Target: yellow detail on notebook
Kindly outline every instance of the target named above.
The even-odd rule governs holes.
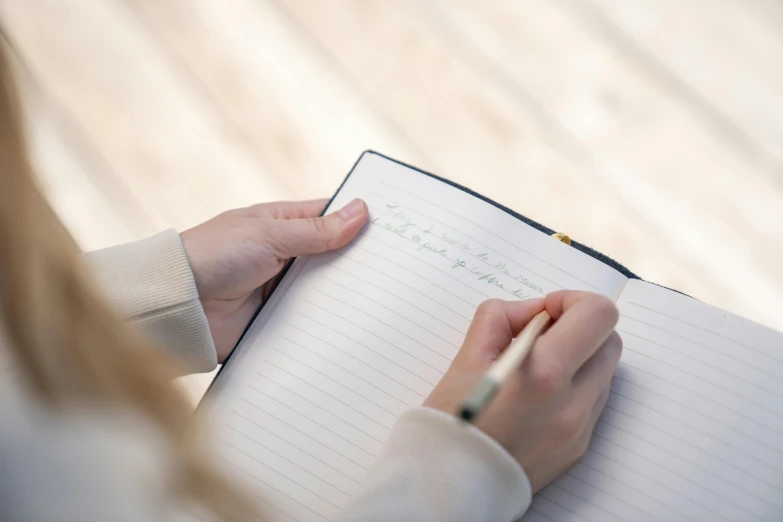
[[[586,455],[565,475],[536,495],[524,521],[573,522],[782,521],[783,509],[783,335],[676,292],[627,276],[575,248],[553,238],[491,204],[441,180],[374,153],[364,153],[328,207],[335,210],[357,196],[364,199],[370,207],[370,221],[352,244],[336,252],[296,260],[248,330],[209,392],[215,401],[221,453],[275,509],[265,513],[274,520],[324,521],[334,517],[363,479],[399,414],[423,401],[457,353],[477,305],[488,298],[525,299],[560,289],[579,289],[602,293],[616,301],[622,316],[617,327],[626,345],[612,384],[612,392]]]

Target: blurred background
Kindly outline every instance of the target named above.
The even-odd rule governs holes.
[[[617,259],[642,277],[781,330],[783,324],[783,1],[763,0],[0,0],[0,22],[13,47],[26,103],[35,158],[45,189],[56,209],[85,250],[137,239],[170,226],[182,230],[229,208],[270,200],[330,196],[363,150],[370,148],[461,183]]]

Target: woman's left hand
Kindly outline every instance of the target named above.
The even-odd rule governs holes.
[[[181,233],[182,241],[194,275],[201,302],[207,317],[219,360],[223,362],[234,346],[266,294],[265,286],[279,273],[287,260],[296,256],[321,253],[343,247],[358,234],[368,217],[368,208],[362,200],[355,199],[338,211],[319,218],[327,199],[299,202],[274,202],[228,211],[208,221]]]

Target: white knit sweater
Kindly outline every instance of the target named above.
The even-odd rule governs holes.
[[[166,494],[168,462],[164,447],[151,429],[142,420],[113,412],[71,412],[57,415],[40,407],[26,394],[18,376],[7,363],[3,368],[2,346],[4,339],[0,324],[0,521],[11,522],[169,521],[177,510]],[[452,416],[422,406],[402,414],[361,488],[338,518],[342,522],[424,521],[439,522],[503,522],[515,520],[527,510],[531,499],[530,484],[522,469],[503,448],[477,428],[460,426]],[[98,279],[114,306],[160,340],[173,355],[182,359],[193,372],[212,370],[218,361],[187,258],[177,232],[170,230],[145,240],[89,254]]]

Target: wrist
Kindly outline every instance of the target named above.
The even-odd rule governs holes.
[[[92,265],[94,274],[108,299],[119,313],[133,322],[159,342],[168,353],[183,362],[186,370],[190,372],[211,371],[216,363],[215,350],[210,334],[207,321],[200,303],[190,264],[177,231],[170,229],[145,239],[91,253],[87,256]]]

